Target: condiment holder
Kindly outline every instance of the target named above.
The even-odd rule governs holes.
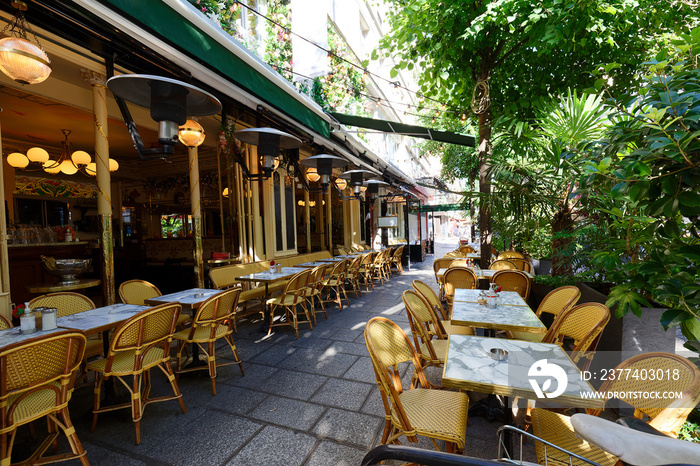
[[[490,354],[491,358],[498,361],[502,361],[507,360],[508,356],[508,351],[505,350],[501,348],[493,348],[491,349],[490,350]]]
[[[32,313],[25,311],[25,313],[20,316],[20,334],[31,334],[37,332],[36,324],[36,320]]]
[[[205,293],[201,292],[196,292],[195,294],[194,292],[194,297],[197,298],[203,298],[205,295]]]
[[[51,308],[47,307],[42,309],[41,314],[42,312],[42,330],[52,330],[57,328],[57,308]]]
[[[276,264],[275,267],[276,273],[280,274],[281,272],[282,274],[282,265],[280,264]]]

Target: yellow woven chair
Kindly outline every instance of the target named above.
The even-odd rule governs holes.
[[[359,255],[353,259],[351,259],[347,266],[346,274],[345,278],[352,288],[358,300],[361,294],[359,279],[361,273],[360,269],[361,263],[364,258]]]
[[[1,315],[0,316],[0,330],[4,330],[6,329],[13,328],[13,324],[5,317]]]
[[[99,413],[127,408],[131,408],[135,431],[135,443],[139,444],[141,440],[140,421],[146,406],[151,403],[176,399],[183,413],[187,411],[170,364],[170,346],[177,319],[181,311],[181,305],[177,303],[166,303],[140,312],[123,322],[115,331],[111,339],[109,353],[106,358],[99,359],[88,364],[88,370],[96,371],[92,431],[96,428]],[[105,379],[113,376],[131,393],[131,402],[101,407],[101,389]],[[151,380],[150,370],[156,367],[161,370],[167,378],[174,394],[154,398],[150,398]]]
[[[516,258],[515,257],[506,259],[507,260],[514,264],[518,270],[522,270],[529,273],[532,273],[532,263],[528,260],[524,258]]]
[[[462,289],[477,289],[479,281],[478,278],[472,269],[460,267],[452,267],[447,270],[443,276],[445,294],[448,307],[448,315],[451,319],[455,290],[459,288]]]
[[[518,270],[516,264],[507,259],[497,259],[490,264],[489,269],[492,270]]]
[[[474,253],[476,252],[471,246],[467,245],[463,245],[458,248],[458,249],[460,253],[465,254],[470,253]]]
[[[56,308],[57,312],[57,317],[62,317],[93,309],[95,309],[95,303],[89,298],[81,294],[73,292],[56,292],[43,295],[35,298],[28,302],[31,309],[38,307],[47,307]],[[103,355],[103,343],[99,334],[91,337],[87,340],[85,351],[85,359]]]
[[[380,282],[383,283],[388,280],[392,275],[390,269],[391,249],[388,248],[380,252],[375,263],[375,272],[380,278]]]
[[[491,277],[491,281],[502,287],[502,291],[515,291],[526,301],[528,300],[530,291],[531,283],[530,279],[523,271],[517,270],[499,270]]]
[[[437,295],[433,289],[427,284],[419,280],[414,280],[412,283],[413,288],[422,296],[435,311],[436,316],[440,319],[445,333],[449,335],[453,334],[468,335],[473,335],[473,328],[466,326],[452,325],[447,314],[447,311],[439,300]]]
[[[328,277],[323,281],[323,288],[326,293],[326,297],[324,301],[325,303],[334,302],[338,304],[340,311],[342,311],[342,296],[347,301],[349,306],[349,301],[344,287],[346,270],[349,260],[344,260],[334,264],[333,268],[332,268]],[[332,291],[335,295],[335,299],[330,299],[331,293]]]
[[[406,310],[414,342],[414,347],[417,348],[424,368],[428,366],[442,367],[444,363],[447,352],[447,336],[441,322],[430,308],[430,306],[418,292],[410,290],[403,291],[402,297]]]
[[[404,248],[405,246],[402,245],[395,249],[393,253],[390,258],[390,266],[391,270],[395,270],[400,274],[398,275],[403,275],[402,259]]]
[[[364,333],[365,342],[371,359],[385,410],[385,424],[381,440],[381,444],[401,444],[400,437],[405,436],[412,444],[418,441],[417,436],[429,438],[437,450],[441,450],[436,440],[445,441],[445,451],[462,453],[465,442],[469,399],[466,393],[415,387],[418,382],[424,387],[428,386],[419,358],[405,333],[394,323],[384,317],[374,317],[367,323]],[[402,387],[401,367],[405,362],[413,365],[413,375],[409,388]]]
[[[454,259],[465,258],[465,255],[461,253],[458,251],[453,251],[448,253],[443,256],[445,258]]]
[[[610,319],[610,312],[608,307],[599,303],[584,303],[573,307],[561,314],[557,320],[550,328],[543,338],[543,342],[557,344],[563,347],[565,339],[572,339],[573,343],[570,349],[573,362],[578,364],[582,357],[586,359],[583,369],[587,371],[591,363],[594,351],[605,327]]]
[[[299,337],[298,326],[299,322],[298,317],[297,306],[301,306],[303,310],[306,320],[300,321],[303,323],[308,323],[312,330],[313,326],[311,319],[306,303],[306,297],[305,297],[311,271],[310,268],[296,274],[289,279],[281,296],[269,299],[266,304],[270,306],[270,325],[268,335],[272,332],[273,327],[290,325],[294,328],[297,339]],[[275,311],[281,308],[284,313],[284,320],[281,315],[277,323],[274,320]]]
[[[434,260],[433,265],[436,281],[439,287],[438,295],[441,301],[445,300],[444,283],[442,279],[438,275],[439,270],[444,268],[448,268],[450,264],[454,259],[452,258],[447,258],[443,257]]]
[[[146,300],[155,298],[162,295],[159,289],[154,285],[144,280],[134,279],[122,283],[119,288],[119,296],[123,303],[138,305],[145,305]],[[180,329],[184,329],[186,324],[191,320],[189,316],[185,314],[181,314],[178,318],[177,327]],[[234,321],[234,329],[235,327],[235,319]]]
[[[448,320],[447,311],[440,301],[437,295],[433,289],[429,285],[422,281],[418,280],[412,280],[412,287],[423,296],[426,300],[436,311],[439,317],[443,320]]]
[[[623,376],[606,379],[598,391],[607,402],[609,395],[616,392],[674,392],[683,393],[680,399],[638,397],[625,399],[635,410],[634,416],[640,419],[647,415],[650,419],[649,424],[656,429],[676,437],[677,431],[700,400],[700,371],[692,362],[678,355],[667,353],[652,352],[634,356],[624,361],[615,368],[615,373],[624,374],[647,373],[661,371],[679,375],[675,381],[673,377],[662,377],[654,380]],[[576,437],[568,416],[537,408],[532,411],[532,422],[534,434],[572,452],[605,466],[614,466],[617,462],[617,458]],[[553,449],[544,450],[539,442],[535,444],[539,464],[568,465],[568,455],[566,459]],[[587,410],[588,414],[599,415],[601,410]],[[584,464],[575,461],[573,465]]]
[[[524,259],[525,257],[523,253],[517,251],[511,250],[507,250],[509,251],[504,251],[499,254],[497,254],[497,259],[501,259],[518,258]]]
[[[311,306],[311,314],[314,320],[314,325],[316,325],[316,321],[315,300],[318,301],[325,315],[326,319],[328,319],[328,317],[322,295],[323,284],[325,272],[327,265],[319,265],[311,270],[304,296],[306,301]]]
[[[212,394],[216,396],[216,382],[217,368],[238,363],[241,374],[245,375],[237,349],[232,337],[233,329],[233,320],[241,291],[240,289],[230,289],[213,296],[203,303],[198,309],[193,319],[191,327],[173,334],[173,339],[178,340],[176,378],[182,373],[208,369],[212,385]],[[195,365],[182,369],[182,350],[189,344],[197,344],[201,350],[207,357],[208,365]],[[231,349],[234,357],[234,362],[216,363],[216,341],[223,338]]]
[[[366,287],[366,292],[369,292],[369,286],[371,285],[374,291],[373,275],[374,267],[374,263],[376,256],[380,253],[376,252],[370,252],[372,253],[365,254],[360,266],[360,271],[361,277]]]
[[[575,286],[563,286],[549,292],[542,300],[535,314],[540,318],[544,313],[554,315],[553,326],[556,321],[557,317],[575,305],[578,301],[581,295],[580,289]],[[507,337],[522,340],[533,341],[537,342],[542,341],[545,335],[540,333],[513,331],[506,331]]]
[[[451,262],[450,261],[449,267],[467,267],[467,259],[456,259]]]
[[[46,416],[49,429],[49,435],[29,459],[21,464],[43,464],[72,459],[79,459],[83,465],[90,465],[69,415],[68,404],[73,391],[76,374],[83,359],[86,342],[85,336],[80,332],[66,330],[6,346],[0,350],[0,367],[2,367],[2,378],[0,382],[0,441],[2,454],[1,463],[9,466],[17,428]],[[57,427],[66,435],[72,452],[48,457],[43,456],[49,447],[56,444],[59,433]]]

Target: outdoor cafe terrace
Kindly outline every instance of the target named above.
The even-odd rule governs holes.
[[[453,251],[455,244],[438,242],[433,259],[402,268],[395,266],[391,276],[360,284],[359,291],[343,280],[348,299],[342,296],[342,311],[337,302],[326,302],[327,317],[316,302],[315,322],[305,323],[303,313],[298,311],[297,338],[291,312],[273,313],[273,322],[286,325],[274,326],[268,334],[266,323],[254,305],[238,318],[232,338],[240,360],[240,367],[223,337],[216,342],[216,364],[233,363],[216,369],[215,390],[206,370],[179,374],[176,381],[186,413],[175,399],[145,406],[140,423],[140,444],[132,418],[126,386],[103,384],[104,403],[127,402],[127,408],[100,413],[93,427],[93,385],[79,378],[69,403],[70,417],[86,454],[82,460],[95,464],[203,464],[356,465],[389,435],[397,434],[404,444],[435,451],[427,433],[418,426],[418,443],[408,443],[399,428],[385,430],[385,413],[372,360],[385,356],[381,332],[366,331],[369,322],[380,325],[395,323],[411,345],[422,343],[418,311],[416,280],[427,284],[435,296],[441,293],[432,262]],[[442,421],[455,418],[461,433],[434,435],[441,450],[454,442],[454,449],[465,456],[492,460],[499,456],[498,427],[507,422],[524,427],[532,423],[536,435],[547,436],[547,428],[536,424],[543,417],[552,426],[559,414],[536,409],[531,417],[513,417],[497,401],[514,400],[515,396],[495,398],[492,394],[528,397],[528,388],[498,374],[503,361],[478,359],[478,345],[506,348],[514,365],[521,349],[536,344],[547,346],[549,360],[565,364],[568,358],[558,346],[535,342],[547,338],[546,325],[532,313],[534,294],[524,297],[504,286],[499,303],[486,317],[471,296],[481,299],[478,289],[453,290],[445,280],[448,305],[453,313],[451,322],[443,323],[451,343],[430,339],[440,361],[423,358],[427,380],[420,379],[439,403],[427,407]],[[622,319],[622,350],[638,355],[650,351],[676,352],[674,335],[650,334],[657,325],[646,326],[633,316]],[[27,457],[43,438],[44,420],[19,428],[12,454],[13,462]],[[151,305],[177,298],[188,315],[188,301],[205,301],[217,291],[201,290],[196,295],[186,291],[175,297],[150,298]],[[173,390],[161,370],[153,370],[151,396],[173,395]],[[522,459],[544,463],[544,458],[534,442],[525,442]],[[599,409],[604,403],[570,395],[567,405]],[[89,379],[106,371],[100,355],[88,358]],[[413,372],[403,366],[400,375],[406,395],[422,388],[409,388]],[[58,318],[68,328],[88,319],[77,314]],[[270,305],[285,304],[279,293],[266,289]],[[173,340],[169,356],[172,368],[177,369],[177,348]],[[59,453],[71,452],[65,436],[59,434]],[[585,356],[576,367],[576,352],[569,361],[573,369],[588,367]],[[603,323],[599,349],[610,339]],[[611,455],[593,457],[601,464],[611,464]],[[187,359],[195,349],[186,344],[181,356]],[[404,406],[411,418],[410,398],[403,398]],[[331,292],[330,301],[344,292],[336,287]],[[696,400],[700,382],[691,382]],[[577,389],[594,390],[583,380]],[[489,270],[474,270],[481,276],[493,275]],[[481,280],[481,288],[488,288],[489,278]],[[602,417],[615,418],[607,409]],[[472,327],[483,329],[470,336]],[[517,339],[526,330],[525,340]],[[131,375],[123,379],[130,385]]]

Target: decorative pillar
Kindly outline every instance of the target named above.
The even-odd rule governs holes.
[[[326,230],[328,237],[328,244],[329,250],[333,253],[332,225],[331,196],[330,190],[327,190],[322,196],[322,198],[325,198],[325,212]]]
[[[10,286],[9,261],[7,243],[7,232],[5,204],[4,175],[4,161],[0,158],[0,312],[10,321],[12,320]],[[0,154],[2,154],[1,132],[0,130]]]
[[[307,190],[304,190],[304,205],[306,228],[306,238],[307,252],[311,252],[311,225],[310,218],[311,212],[310,201],[311,201],[309,193]]]
[[[201,203],[200,182],[198,162],[198,151],[197,147],[188,147],[189,168],[191,213],[193,222],[194,258],[194,265],[195,283],[198,288],[204,288],[203,252],[202,249],[202,226]]]
[[[95,155],[97,186],[97,203],[99,220],[102,263],[102,286],[104,305],[110,305],[115,303],[115,281],[113,243],[111,185],[111,178],[109,166],[108,114],[106,100],[106,77],[91,70],[81,69],[83,78],[91,84],[93,99],[94,128],[95,142]]]

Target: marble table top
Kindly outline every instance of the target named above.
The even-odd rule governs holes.
[[[481,255],[480,253],[466,253],[465,256],[465,258],[476,259],[480,259]]]
[[[20,327],[15,327],[13,328],[5,329],[0,331],[0,347],[4,347],[8,345],[24,341],[33,338],[48,335],[64,330],[61,328],[50,330],[37,330],[36,332],[29,334],[20,334]]]
[[[237,277],[237,280],[270,283],[286,279],[300,272],[307,270],[306,267],[297,267],[282,267],[280,273],[273,271],[265,271]]]
[[[455,289],[454,302],[469,302],[476,303],[478,300],[478,295],[485,290],[477,289]],[[517,292],[511,291],[503,291],[499,293],[499,304],[518,306],[529,306]]]
[[[131,304],[118,303],[110,306],[105,306],[74,314],[57,318],[57,324],[59,327],[83,331],[88,334],[95,333],[114,327],[138,313],[148,308],[148,306],[135,305]]]
[[[473,302],[455,301],[453,306],[451,323],[455,325],[468,326],[491,329],[498,329],[518,331],[525,331],[537,333],[545,333],[547,329],[529,307],[500,304],[493,308]]]
[[[442,380],[444,385],[448,387],[508,396],[515,396],[526,399],[538,399],[538,391],[544,395],[556,395],[556,397],[546,397],[546,403],[569,407],[600,408],[604,407],[604,400],[592,398],[594,390],[588,382],[581,379],[580,371],[560,346],[554,344],[462,335],[450,335]],[[508,351],[507,359],[500,361],[493,359],[490,351],[493,347]],[[557,393],[564,387],[562,393]]]
[[[483,269],[473,269],[476,274],[479,278],[491,278],[499,270]],[[447,270],[447,268],[440,268],[436,274],[438,278],[442,278]],[[535,277],[528,272],[522,271],[528,276],[528,278],[532,279]]]
[[[327,262],[323,260],[318,260],[320,261],[314,261],[297,264],[296,265],[295,267],[313,268],[322,265],[330,266],[330,262]]]
[[[317,262],[329,263],[333,263],[338,262],[342,260],[344,260],[344,258],[339,256],[335,256],[335,257],[323,259],[319,259]]]
[[[217,294],[222,292],[222,290],[212,289],[193,288],[160,296],[145,301],[147,304],[154,305],[172,302],[178,302],[184,307],[197,308],[208,299]]]

